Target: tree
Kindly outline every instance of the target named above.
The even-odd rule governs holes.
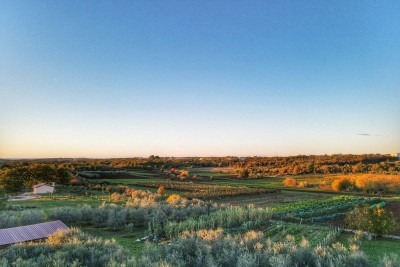
[[[299,174],[300,170],[299,172],[299,166],[296,165],[293,169],[292,174],[296,175]]]
[[[157,191],[157,194],[162,195],[164,195],[165,192],[165,188],[162,186],[160,186]]]
[[[123,195],[119,194],[121,193],[115,192],[112,194],[111,195],[111,201],[116,202],[122,201],[123,199]]]
[[[356,187],[353,181],[345,177],[341,177],[343,178],[336,179],[332,182],[331,186],[334,191],[353,191]]]
[[[70,176],[69,172],[64,168],[58,168],[56,172],[57,172],[57,178],[58,178],[56,182],[58,182],[62,184],[65,184],[69,182]]]
[[[2,210],[5,206],[8,200],[8,196],[4,190],[0,189],[0,210]]]
[[[14,169],[9,169],[4,171],[0,176],[0,185],[6,192],[13,193],[21,192],[24,188],[28,178],[26,168],[16,168]]]
[[[178,194],[173,194],[169,196],[166,201],[171,204],[174,204],[181,199],[181,196]]]
[[[248,178],[249,176],[249,170],[247,168],[243,168],[245,169],[240,170],[239,177],[242,178]]]
[[[286,186],[290,186],[294,187],[297,186],[297,181],[295,179],[291,178],[287,178],[283,181],[283,185]]]
[[[362,163],[358,163],[352,167],[352,172],[355,173],[361,173],[366,171],[366,166]]]
[[[388,234],[396,230],[398,226],[393,212],[388,211],[377,205],[371,209],[369,206],[357,206],[354,211],[346,216],[345,222],[348,227],[352,229],[366,231],[377,235]]]

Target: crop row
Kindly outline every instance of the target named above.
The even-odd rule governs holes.
[[[190,198],[196,197],[197,198],[208,198],[228,196],[233,196],[249,194],[268,193],[276,192],[276,189],[255,188],[251,188],[244,186],[215,185],[203,184],[192,183],[182,182],[138,182],[134,184],[136,185],[144,187],[150,187],[157,188],[161,186],[166,189],[186,192],[183,195]]]
[[[279,211],[274,213],[274,218],[283,218],[289,216],[297,218],[301,218],[305,219],[315,217],[317,217],[328,214],[332,215],[341,212],[346,211],[358,205],[373,204],[382,201],[378,199],[364,198],[355,198],[351,199],[337,201],[330,201],[323,203],[323,202],[319,205],[315,205],[307,207],[285,211]]]

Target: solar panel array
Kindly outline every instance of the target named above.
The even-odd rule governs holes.
[[[60,230],[65,230],[69,229],[62,221],[56,220],[58,221],[54,221],[36,224],[24,226],[2,229],[0,229],[0,246],[29,241],[46,238],[50,235],[54,234],[57,230],[62,229]]]

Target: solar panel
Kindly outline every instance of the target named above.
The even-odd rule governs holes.
[[[50,235],[54,234],[57,230],[62,229],[60,230],[65,230],[69,229],[62,221],[58,220],[54,221],[36,224],[24,226],[2,229],[0,229],[0,246],[29,241],[46,238]]]

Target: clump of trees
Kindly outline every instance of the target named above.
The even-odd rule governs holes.
[[[0,173],[0,187],[6,191],[11,193],[15,193],[23,191],[26,188],[38,183],[44,182],[48,183],[52,182],[59,183],[63,184],[69,182],[70,175],[66,169],[61,167],[60,168],[45,164],[32,164],[28,166],[20,166],[4,168]]]
[[[380,235],[385,234],[389,234],[396,230],[398,226],[396,219],[393,212],[386,210],[378,205],[374,205],[374,207],[372,208],[368,206],[357,206],[354,211],[348,214],[345,219],[346,224],[349,228],[357,230],[366,231],[373,234]]]
[[[43,211],[39,210],[24,210],[20,212],[14,211],[1,211],[0,222],[0,229],[26,225],[39,223],[43,222],[45,218],[45,214]]]
[[[169,203],[165,201],[158,201],[152,196],[157,194],[153,194],[145,197],[132,199],[126,202],[125,206],[118,204],[108,204],[104,203],[98,207],[93,207],[86,205],[78,207],[62,207],[50,209],[47,212],[48,218],[55,220],[60,220],[64,222],[77,224],[81,223],[93,225],[97,227],[108,227],[113,230],[130,229],[137,227],[149,226],[150,232],[157,233],[157,236],[165,236],[165,226],[167,222],[180,222],[188,218],[197,218],[202,215],[211,213],[218,209],[216,205],[210,202],[206,202],[196,199],[189,200],[182,197],[176,202]]]
[[[391,194],[400,192],[400,175],[370,174],[359,174],[355,175],[350,175],[336,176],[331,184],[331,188],[336,191],[362,191],[365,193],[384,194],[393,193]],[[328,179],[333,179],[330,177],[325,177]]]

